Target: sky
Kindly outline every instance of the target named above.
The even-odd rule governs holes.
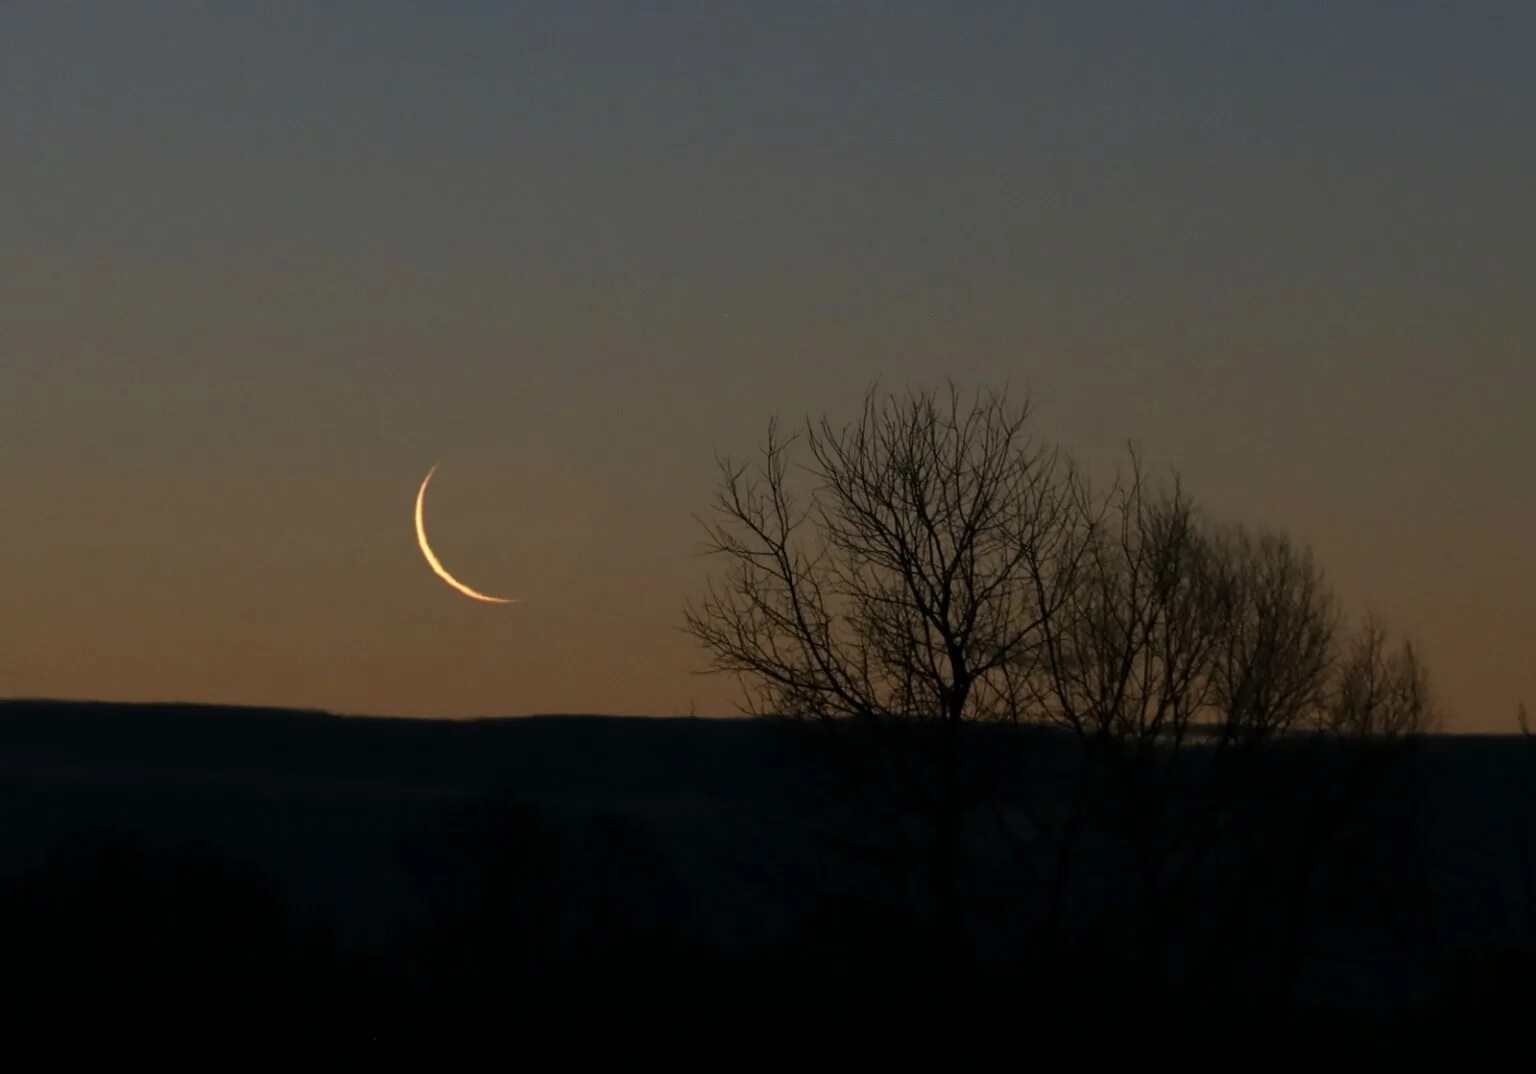
[[[1006,385],[1033,398],[1038,432],[1104,468],[1130,440],[1218,517],[1285,531],[1311,544],[1348,608],[1373,611],[1421,645],[1456,730],[1509,730],[1520,698],[1536,707],[1536,81],[1536,8],[1526,4],[527,3],[48,3],[0,3],[0,695],[238,702],[431,717],[543,712],[730,713],[733,684],[707,677],[679,613],[708,572],[693,515],[708,507],[716,452],[752,452],[770,415],[850,417],[868,385]],[[437,554],[471,586],[525,598],[507,608],[468,601],[434,578],[417,550],[411,517],[417,485],[436,463],[428,514]]]

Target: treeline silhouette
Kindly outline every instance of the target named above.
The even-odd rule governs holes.
[[[678,1062],[907,1061],[922,1057],[962,1066],[1000,1047],[1108,1058],[1159,1044],[1190,1062],[1316,1050],[1412,1065],[1503,1045],[1531,1052],[1526,1020],[1536,998],[1528,840],[1536,822],[1536,749],[1518,737],[1389,743],[1300,741],[1276,747],[1271,780],[1231,800],[1235,815],[1159,928],[1172,973],[1150,980],[1138,913],[1136,859],[1120,847],[1118,806],[1108,794],[1087,820],[1065,920],[1054,923],[1038,864],[999,827],[973,826],[966,846],[969,943],[957,962],[923,880],[922,810],[876,812],[830,758],[851,747],[848,732],[790,721],[533,720],[446,725],[305,715],[0,704],[4,867],[0,890],[5,1030],[13,1041],[46,1031],[63,1050],[101,1043],[85,1026],[160,1044],[207,1036],[359,1065],[401,1067],[486,1045],[607,1058],[656,1049]],[[1017,749],[1037,760],[1038,787],[1072,790],[1055,778],[1076,771],[1074,738],[1057,730],[997,726],[973,738],[967,777],[980,784]],[[299,783],[287,773],[310,740],[330,759]],[[171,732],[187,719],[200,720],[198,751]],[[1023,803],[988,795],[1001,808],[1049,808],[1049,794]],[[1370,798],[1344,811],[1333,797],[1365,787]],[[628,782],[617,786],[606,766],[627,756]],[[875,755],[902,764],[884,739]],[[1289,779],[1297,766],[1325,778]]]

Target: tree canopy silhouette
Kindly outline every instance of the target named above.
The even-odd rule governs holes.
[[[728,559],[727,573],[685,611],[687,629],[712,653],[714,668],[742,676],[751,712],[821,717],[900,717],[949,723],[1008,712],[1014,703],[1007,679],[1032,646],[1043,614],[1038,570],[1071,534],[1073,484],[1062,479],[1062,458],[1027,433],[1028,408],[988,392],[967,405],[953,387],[947,394],[913,393],[886,401],[869,394],[859,421],[839,430],[824,419],[789,437],[775,421],[756,465],[723,458],[714,518],[707,521],[709,551]],[[788,449],[802,438],[811,459],[797,474]],[[798,489],[796,477],[809,478],[809,489]]]
[[[1013,404],[1003,393],[984,392],[968,400],[953,385],[945,392],[913,392],[887,398],[869,392],[859,419],[840,429],[824,419],[789,437],[775,421],[755,465],[723,457],[714,517],[707,521],[708,550],[727,561],[725,574],[685,611],[686,629],[710,651],[715,669],[741,677],[749,711],[829,721],[845,719],[868,725],[917,724],[925,731],[924,769],[894,793],[921,800],[934,826],[927,876],[943,930],[956,929],[961,826],[966,790],[962,785],[962,726],[968,721],[1013,718],[1020,702],[1018,673],[1038,643],[1040,627],[1082,550],[1075,523],[1084,508],[1066,460],[1030,434],[1028,403]],[[790,447],[802,438],[810,461],[792,465]]]
[[[1306,856],[1333,838],[1367,771],[1340,772],[1299,757],[1298,740],[1403,740],[1436,720],[1427,674],[1412,646],[1392,647],[1378,623],[1346,631],[1329,585],[1306,547],[1284,536],[1211,523],[1175,480],[1154,487],[1133,451],[1128,471],[1098,493],[1070,457],[1033,434],[1028,404],[987,389],[970,396],[951,386],[866,396],[859,416],[844,426],[810,418],[793,434],[774,420],[756,460],[722,457],[705,547],[724,567],[685,609],[685,628],[708,652],[713,670],[738,677],[747,711],[872,732],[859,740],[883,755],[860,770],[860,781],[927,824],[919,855],[940,933],[953,950],[963,930],[968,824],[984,810],[1044,880],[1047,932],[1059,926],[1086,830],[1114,841],[1126,859],[1136,939],[1150,968],[1162,965],[1174,931],[1206,898],[1243,898],[1221,884],[1271,875],[1279,823],[1307,833]],[[987,738],[981,764],[970,727],[979,723],[1066,729],[1074,745],[1075,788],[1031,806],[1022,790],[1027,759],[1006,763],[1020,739]],[[1238,860],[1231,847],[1237,844],[1269,857]]]

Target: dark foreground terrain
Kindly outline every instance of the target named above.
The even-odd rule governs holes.
[[[869,788],[793,727],[770,722],[571,717],[459,722],[370,719],[291,711],[19,701],[0,704],[0,942],[6,1039],[59,1055],[103,1049],[225,1068],[276,1056],[304,1069],[431,1068],[478,1052],[499,1068],[596,1057],[653,1058],[681,1067],[936,1062],[949,1069],[1063,1057],[1231,1066],[1315,1059],[1407,1068],[1468,1063],[1506,1048],[1532,1056],[1536,1022],[1536,753],[1523,738],[1437,736],[1415,744],[1350,812],[1308,813],[1312,791],[1288,800],[1286,820],[1227,824],[1220,849],[1146,900],[1134,898],[1148,871],[1119,850],[1109,821],[1088,821],[1070,880],[1051,885],[1060,847],[1044,837],[1006,848],[987,834],[987,813],[1056,817],[1071,742],[1044,732],[1021,732],[982,751],[1029,754],[1028,792],[978,795],[970,828],[964,930],[937,928],[923,896],[923,833],[918,818],[865,806]]]

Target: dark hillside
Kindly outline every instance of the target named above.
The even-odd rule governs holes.
[[[131,1010],[140,1002],[215,1004],[222,1017],[241,1009],[347,1048],[386,1025],[402,1042],[499,1018],[581,1037],[576,1011],[624,1009],[641,1039],[659,1039],[662,1011],[688,1002],[703,1025],[734,1034],[768,1010],[811,1026],[828,1017],[861,1034],[932,1000],[930,956],[903,821],[863,810],[791,725],[763,721],[565,716],[442,722],[237,708],[19,701],[0,703],[0,891],[17,1009],[41,1017],[82,1003]],[[1375,1049],[1383,1038],[1458,1049],[1514,1023],[1531,1002],[1536,931],[1536,750],[1520,737],[1437,736],[1398,758],[1369,825],[1317,863],[1315,880],[1292,890],[1285,858],[1227,850],[1170,949],[1194,996],[1221,996],[1230,1032],[1244,1031],[1260,1002],[1269,1011],[1281,981],[1297,1041],[1323,1033]],[[1045,967],[1031,870],[991,843],[979,815],[973,849],[977,992],[968,1015],[1000,1028],[1040,1010],[1092,1037],[1095,1020],[1138,1010],[1136,977],[1120,948],[1127,875],[1109,829],[1086,840],[1058,952]],[[984,760],[1017,750],[1030,755],[1028,792],[998,806],[1051,812],[1073,747],[1056,733],[978,735]],[[1306,831],[1281,827],[1263,837],[1283,849]],[[1347,767],[1347,756],[1298,754],[1305,763]],[[1287,918],[1298,894],[1316,906],[1305,920]],[[1253,936],[1229,951],[1212,938]]]

